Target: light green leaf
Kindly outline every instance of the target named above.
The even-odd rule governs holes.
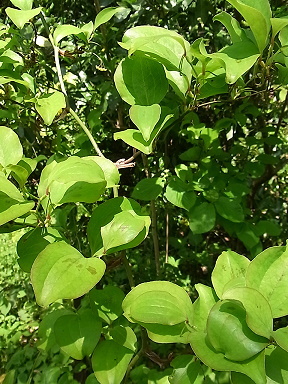
[[[288,352],[288,326],[286,327],[277,329],[277,330],[272,333],[272,335],[277,344],[284,350],[287,352]]]
[[[185,321],[192,321],[193,313],[193,307],[190,299],[186,291],[182,288],[172,283],[165,281],[152,281],[154,282],[143,283],[132,289],[125,298],[122,305],[125,317],[130,321],[134,322],[151,323],[166,325],[173,325],[181,323]]]
[[[266,350],[266,358],[265,362],[267,379],[267,384],[286,384],[288,381],[288,373],[287,366],[288,352],[278,347],[273,346],[269,346]]]
[[[105,271],[106,265],[100,258],[86,258],[74,248],[66,243],[62,241],[50,244],[40,253],[33,264],[31,271],[31,279],[36,298],[37,303],[42,306],[47,306],[51,303],[59,299],[73,299],[82,296],[95,286],[102,277]]]
[[[129,349],[121,346],[113,340],[106,340],[101,342],[97,345],[92,357],[92,367],[95,375],[98,380],[101,384],[120,384],[124,378],[127,368],[132,357],[134,353]]]
[[[56,91],[53,93],[45,94],[38,98],[35,104],[36,109],[42,118],[45,124],[50,125],[51,125],[54,119],[57,114],[61,109],[66,107],[66,104],[65,97],[62,92]]]
[[[26,233],[20,238],[17,244],[17,252],[19,259],[17,260],[22,270],[26,272],[30,272],[32,265],[36,258],[39,254],[49,244],[58,241],[64,240],[62,235],[54,228],[50,227],[38,227]]]
[[[212,273],[212,280],[213,286],[219,298],[221,298],[228,286],[229,282],[231,288],[231,281],[238,281],[243,282],[243,286],[245,286],[245,274],[250,262],[247,258],[232,251],[224,251],[218,258]]]
[[[172,374],[169,379],[170,384],[203,384],[204,374],[203,370],[199,361],[196,361],[195,356],[189,355],[181,355],[174,358],[170,364],[174,369]]]
[[[23,188],[27,179],[29,175],[27,169],[19,165],[11,165],[5,168],[10,171],[11,171],[11,175],[17,182],[20,188]]]
[[[190,341],[191,332],[190,334],[190,327],[184,322],[178,324],[172,325],[167,325],[151,323],[145,323],[139,322],[139,324],[147,330],[148,337],[153,341],[157,343],[177,343],[188,344]]]
[[[93,351],[97,344],[100,338],[102,327],[101,321],[93,314],[92,310],[87,308],[77,313],[67,314],[60,317],[56,320],[53,328],[56,341],[62,351],[63,351],[76,360],[82,360],[85,356],[89,356]]]
[[[8,16],[16,26],[20,29],[31,19],[35,16],[39,14],[42,8],[41,7],[29,10],[20,10],[8,7],[4,10]]]
[[[4,126],[0,126],[0,164],[3,168],[11,164],[16,165],[21,159],[23,155],[23,149],[18,136],[13,130]]]
[[[204,202],[199,205],[193,206],[191,210],[189,212],[189,226],[193,234],[199,234],[204,233],[209,231],[214,227],[216,218],[215,210],[214,205],[210,203]]]
[[[275,318],[288,315],[288,261],[288,252],[286,246],[282,247],[272,247],[267,249],[256,256],[251,262],[247,270],[246,278],[247,286],[258,290],[268,301],[271,307],[273,316]]]
[[[126,10],[126,8],[122,7],[109,7],[102,10],[97,14],[94,25],[94,29],[98,28],[101,25],[109,21],[116,13],[121,12],[124,10]]]
[[[272,18],[270,19],[272,27],[272,35],[275,39],[275,37],[282,29],[288,25],[288,18],[286,17],[282,17],[284,18]]]
[[[240,362],[236,362],[228,360],[224,355],[224,354],[216,351],[209,342],[207,338],[207,334],[203,332],[193,332],[191,336],[191,345],[197,357],[206,365],[215,370],[220,371],[234,371],[242,373],[248,376],[255,381],[255,384],[262,384],[266,382],[266,376],[264,366],[264,350],[258,354],[253,358],[245,361]],[[221,330],[220,336],[222,332]]]
[[[237,202],[226,197],[221,196],[215,203],[215,207],[218,213],[223,217],[228,220],[236,223],[243,222],[244,220],[244,213],[241,205]]]
[[[105,179],[107,183],[106,188],[111,188],[118,185],[120,180],[120,175],[118,170],[115,164],[110,160],[104,157],[98,156],[91,156],[87,157],[83,157],[83,159],[90,159],[96,162],[101,168],[103,172],[104,176]]]
[[[133,330],[128,326],[125,326],[120,325],[113,327],[110,332],[110,334],[115,342],[121,346],[125,347],[129,349],[133,352],[135,352],[137,347],[137,338]]]
[[[21,9],[22,10],[31,10],[33,5],[33,0],[10,0],[13,5]]]
[[[114,76],[115,85],[122,99],[129,104],[132,105],[136,104],[142,106],[148,106],[159,103],[166,95],[168,88],[168,83],[163,66],[154,60],[136,54],[131,57],[126,58],[119,63]]]
[[[210,311],[214,305],[218,300],[218,298],[213,288],[198,283],[194,286],[199,295],[193,304],[194,312],[193,323],[193,327],[198,331],[206,331],[207,319]]]
[[[248,40],[244,31],[240,26],[238,21],[229,14],[228,13],[223,11],[215,16],[213,19],[214,21],[216,20],[222,23],[226,28],[230,36],[231,40],[233,44],[243,41],[247,41]]]
[[[193,207],[196,201],[196,195],[194,191],[189,190],[189,187],[187,183],[183,182],[180,178],[176,177],[173,177],[169,182],[169,183],[166,188],[165,196],[168,201],[174,205],[178,207],[186,209],[188,211]]]
[[[129,111],[129,114],[132,121],[139,129],[145,141],[149,140],[153,130],[155,126],[159,120],[161,115],[161,108],[159,104],[155,104],[146,106],[138,105],[132,105]]]
[[[123,238],[117,237],[120,244],[115,248],[107,252],[108,254],[114,252],[124,249],[132,248],[140,244],[144,240],[148,233],[150,224],[150,217],[142,213],[140,205],[136,202],[134,200],[121,197],[118,197],[104,202],[96,208],[93,212],[87,227],[87,232],[92,254],[98,256],[102,255],[104,251],[104,240],[102,236],[107,236],[105,242],[109,242],[111,239],[111,235],[109,232],[109,226],[116,230],[115,222],[115,217],[122,212],[127,212],[135,218],[135,222],[140,229],[140,222],[143,223],[142,229],[138,234],[138,235],[128,242],[125,241],[130,238],[129,230],[130,232],[135,234],[135,230],[129,221],[125,224],[129,225],[126,230],[128,235],[127,239]],[[102,229],[106,227],[103,233]]]
[[[131,196],[132,198],[146,201],[155,200],[161,193],[163,189],[164,183],[164,179],[155,177],[151,178],[142,179],[139,183],[138,181],[137,185],[134,188]]]
[[[114,248],[118,247],[124,244],[128,244],[138,236],[144,228],[145,224],[144,220],[140,216],[139,218],[134,214],[127,211],[123,211],[118,213],[114,216],[113,220],[101,228],[101,238],[102,236],[104,250],[103,251],[104,254],[110,250]]]
[[[270,19],[272,15],[271,12],[270,5],[268,0],[228,0],[229,3],[234,6],[237,10],[244,18],[251,29],[254,35],[256,41],[259,48],[260,52],[262,52],[266,46],[268,37],[270,31],[271,25]]]
[[[83,202],[92,203],[98,200],[101,195],[105,191],[106,183],[103,172],[99,165],[92,159],[88,157],[83,158],[72,156],[67,159],[58,163],[54,161],[45,167],[42,171],[38,188],[38,193],[39,197],[49,196],[49,200],[54,204],[61,204],[69,202]]]
[[[224,292],[223,299],[237,300],[237,301],[241,302],[246,311],[246,320],[247,324],[252,331],[257,334],[266,338],[270,339],[273,329],[273,319],[272,315],[271,308],[268,302],[261,293],[254,289],[246,287],[241,287],[239,288],[235,288],[228,291]]]
[[[125,296],[122,290],[115,286],[108,285],[101,290],[97,289],[94,289],[89,292],[90,305],[92,310],[97,314],[97,316],[107,323],[110,324],[119,317],[123,313],[122,306],[122,302]]]
[[[57,26],[53,34],[53,38],[56,45],[64,38],[70,35],[77,35],[84,31],[81,30],[81,29],[72,25],[67,24],[63,24]]]

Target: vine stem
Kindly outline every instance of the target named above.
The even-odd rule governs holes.
[[[93,147],[98,155],[102,157],[105,157],[101,151],[98,145],[93,137],[91,133],[85,124],[80,118],[76,112],[69,106],[68,97],[61,70],[61,67],[59,57],[59,48],[55,43],[53,38],[50,32],[44,16],[42,12],[40,12],[40,16],[45,29],[48,34],[51,45],[52,44],[54,52],[54,57],[56,68],[61,90],[65,97],[66,98],[66,102],[67,108],[71,115],[80,126],[83,130],[89,139]]]

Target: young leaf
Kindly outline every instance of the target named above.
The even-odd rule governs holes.
[[[269,248],[257,255],[253,261],[252,260],[247,270],[246,278],[247,286],[257,290],[266,298],[270,305],[272,312],[274,318],[288,315],[288,297],[285,293],[288,288],[288,270],[287,257],[288,253],[287,249],[284,245],[283,247],[273,247]]]
[[[31,19],[35,16],[39,14],[42,8],[41,7],[29,10],[20,10],[8,7],[4,10],[8,16],[16,26],[20,29]]]
[[[23,156],[23,149],[18,136],[13,130],[4,126],[0,126],[0,166],[5,167],[12,164],[15,165],[20,161]]]
[[[97,315],[100,318],[108,324],[110,324],[120,316],[121,316],[123,312],[122,307],[122,302],[125,296],[125,295],[121,289],[115,286],[108,285],[101,290],[97,289],[92,289],[89,293],[90,304],[91,308]]]
[[[32,9],[33,1],[34,0],[10,0],[13,5],[21,9],[22,10],[30,10]]]
[[[209,231],[214,227],[216,218],[215,210],[214,205],[210,203],[204,202],[199,205],[193,206],[191,210],[189,212],[189,226],[193,234],[199,234],[204,233]]]
[[[38,113],[39,113],[43,120],[45,124],[50,125],[51,125],[54,119],[57,114],[61,109],[66,107],[66,102],[65,97],[62,92],[56,91],[55,92],[43,95],[36,100],[35,106]]]
[[[100,338],[102,327],[101,321],[93,314],[92,310],[86,308],[78,313],[66,314],[57,319],[54,325],[54,334],[57,343],[62,350],[70,356],[77,360],[82,360],[85,356],[89,356],[93,351],[97,344]]]
[[[103,171],[104,177],[107,183],[106,188],[111,188],[118,185],[120,180],[120,175],[118,170],[115,164],[110,160],[106,158],[99,156],[88,156],[90,157],[85,157],[82,159],[90,159],[94,161],[101,167],[102,171]]]
[[[168,83],[163,65],[154,60],[136,54],[131,57],[126,58],[119,63],[114,76],[115,85],[122,99],[130,105],[150,106],[154,104],[157,104],[163,99],[167,92],[168,88]]]
[[[129,363],[134,353],[129,349],[123,346],[121,346],[113,340],[106,340],[102,341],[97,345],[92,357],[92,367],[95,375],[98,380],[101,384],[120,384],[124,377]]]
[[[155,126],[159,120],[161,115],[161,108],[159,104],[154,104],[146,106],[138,105],[132,105],[129,111],[129,114],[132,121],[139,129],[145,141],[148,141]]]
[[[82,296],[95,286],[102,277],[105,271],[106,265],[100,258],[86,258],[74,248],[66,243],[62,241],[50,244],[40,253],[33,264],[31,271],[31,279],[36,298],[37,303],[42,306],[47,306],[51,303],[59,299],[73,299]]]
[[[134,189],[131,196],[132,198],[147,201],[154,200],[161,194],[164,184],[164,180],[161,178],[153,177],[155,178],[148,178],[140,180],[134,188]]]
[[[224,251],[218,258],[212,273],[212,280],[213,286],[219,298],[221,298],[223,294],[228,287],[229,282],[231,288],[231,281],[236,281],[244,284],[241,286],[245,286],[245,274],[250,262],[247,258],[232,251]]]
[[[97,14],[94,25],[94,29],[98,28],[101,25],[109,21],[116,13],[121,12],[124,10],[126,10],[126,8],[122,7],[109,7],[102,10]]]
[[[70,35],[77,35],[81,33],[82,31],[81,29],[72,25],[67,24],[63,24],[57,26],[53,34],[53,38],[56,45],[64,38]]]
[[[198,331],[202,331],[206,332],[207,319],[210,311],[215,304],[219,300],[213,288],[211,288],[202,284],[196,284],[195,287],[199,295],[193,304],[194,312],[193,323],[193,327]]]

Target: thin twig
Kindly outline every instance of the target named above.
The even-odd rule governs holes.
[[[135,287],[135,283],[132,272],[131,266],[127,258],[126,254],[126,250],[122,250],[124,251],[121,251],[121,256],[126,272],[131,289]]]

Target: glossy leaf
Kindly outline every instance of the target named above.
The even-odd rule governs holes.
[[[62,92],[56,91],[55,92],[43,95],[38,98],[35,104],[35,107],[37,111],[42,118],[45,124],[47,125],[51,125],[55,117],[59,111],[66,107],[66,102],[65,97]]]
[[[254,35],[256,41],[258,45],[260,52],[262,52],[266,46],[267,42],[268,35],[270,31],[271,25],[270,20],[271,16],[271,12],[270,5],[268,0],[231,0],[227,1],[234,6],[237,10],[244,18],[251,29]]]
[[[235,300],[240,301],[246,311],[246,320],[247,324],[252,331],[257,334],[264,337],[270,339],[273,329],[273,319],[271,310],[270,306],[268,302],[261,293],[254,289],[246,287],[242,287],[229,290],[225,292],[221,298],[226,299]]]
[[[132,289],[125,298],[122,305],[125,317],[129,320],[133,322],[152,323],[166,325],[173,325],[181,323],[184,321],[191,321],[193,316],[193,309],[191,301],[188,295],[184,289],[172,283],[165,281],[152,281],[154,282],[143,283]]]
[[[117,13],[122,11],[126,9],[127,8],[121,7],[109,7],[102,10],[97,14],[94,25],[94,29],[98,28],[101,25],[107,22]]]
[[[49,244],[58,241],[64,240],[62,235],[54,228],[50,227],[37,227],[24,234],[19,240],[17,244],[18,263],[22,269],[26,272],[30,272],[32,265],[36,258],[39,254]]]
[[[206,365],[215,370],[220,371],[234,371],[242,373],[250,377],[257,384],[263,384],[266,380],[266,376],[264,366],[264,350],[258,354],[253,358],[245,361],[239,362],[231,361],[226,358],[222,353],[216,351],[208,341],[206,333],[202,332],[194,332],[191,336],[191,345],[197,357]]]
[[[108,285],[101,290],[94,289],[89,292],[90,305],[92,309],[97,315],[100,318],[107,323],[110,324],[119,317],[123,313],[122,306],[122,302],[125,296],[122,290],[115,286]]]
[[[20,161],[23,156],[23,149],[18,136],[13,130],[4,126],[0,126],[0,164],[3,168],[11,164],[16,165]]]
[[[21,29],[28,21],[34,17],[39,14],[42,8],[41,7],[32,9],[30,10],[20,10],[13,8],[8,7],[4,10],[8,16],[17,27]]]
[[[232,251],[224,251],[218,258],[212,273],[212,280],[213,286],[219,298],[221,298],[223,294],[228,287],[230,282],[234,280],[242,282],[245,287],[245,274],[250,262],[247,258]]]
[[[57,319],[54,325],[54,332],[56,341],[62,351],[77,360],[82,360],[85,356],[89,356],[93,351],[97,344],[100,338],[102,327],[101,321],[96,317],[90,309],[85,309],[76,313],[64,315]]]
[[[161,178],[154,177],[152,178],[148,178],[140,180],[135,187],[133,191],[131,196],[132,198],[147,201],[154,200],[161,194],[164,184],[164,180]]]
[[[130,327],[126,326],[119,325],[114,327],[111,329],[110,334],[115,342],[121,346],[131,350],[133,352],[137,351],[136,350],[137,344],[137,338],[134,332]]]
[[[155,61],[139,55],[135,55],[121,61],[116,70],[114,77],[116,87],[122,99],[131,105],[149,106],[154,104],[158,104],[164,97],[168,89],[168,83],[163,66],[159,63]]]
[[[213,288],[198,283],[194,286],[199,295],[193,304],[194,312],[193,323],[193,327],[198,331],[206,331],[207,319],[210,311],[215,304],[219,300]]]
[[[98,380],[101,384],[120,384],[122,381],[129,363],[134,353],[129,349],[125,347],[121,346],[112,340],[106,340],[102,341],[97,345],[92,357],[92,367],[95,375]]]
[[[242,207],[239,203],[226,197],[220,197],[215,203],[215,207],[217,211],[220,215],[226,219],[236,223],[245,221],[244,220],[244,215]]]
[[[173,359],[170,365],[174,368],[172,374],[169,379],[170,384],[203,384],[204,374],[200,362],[195,360],[195,356],[189,355],[181,355]]]
[[[198,205],[193,206],[191,210],[189,212],[189,226],[193,234],[199,234],[204,233],[209,231],[214,227],[216,218],[215,210],[214,205],[210,203],[205,202]]]
[[[288,26],[288,18],[284,18],[284,17],[282,18],[271,18],[272,34],[274,38],[284,27]]]
[[[49,200],[54,204],[61,204],[69,202],[84,202],[91,203],[97,201],[101,195],[105,190],[106,182],[102,168],[93,160],[88,157],[84,158],[80,158],[75,156],[72,156],[67,159],[58,163],[54,162],[46,166],[42,172],[38,189],[39,198],[49,194]]]
[[[105,245],[107,246],[106,252],[109,253],[134,247],[141,243],[145,238],[147,236],[150,224],[150,217],[142,213],[140,205],[136,202],[134,200],[121,197],[118,197],[105,202],[98,206],[93,212],[87,227],[87,232],[92,254],[98,256],[103,254]],[[117,232],[121,226],[126,237],[118,236]],[[117,239],[117,243],[111,236],[110,230],[116,231]],[[121,218],[127,220],[124,222]],[[116,248],[110,248],[110,245]],[[133,226],[136,224],[137,228]]]
[[[274,331],[272,335],[277,344],[284,350],[287,352],[288,352],[288,327],[283,327],[285,328],[280,328],[275,331]]]
[[[51,303],[59,299],[73,299],[82,296],[95,286],[102,277],[105,271],[106,266],[102,260],[97,258],[84,258],[81,253],[71,246],[62,241],[55,243],[49,244],[38,256],[33,265],[31,271],[31,279],[37,302],[40,306],[47,306]]]
[[[196,201],[196,195],[194,191],[189,190],[188,184],[183,182],[181,179],[174,177],[169,182],[166,189],[165,196],[169,202],[178,207],[183,208],[189,211],[194,205]]]
[[[288,313],[288,296],[282,293],[287,292],[288,286],[288,271],[287,256],[288,252],[285,246],[283,247],[272,247],[267,249],[259,254],[255,258],[250,264],[247,270],[246,278],[247,286],[258,290],[268,301],[272,310],[273,318],[277,317],[286,316]]]
[[[33,0],[10,0],[12,4],[16,7],[17,7],[22,10],[32,10]]]
[[[154,104],[146,106],[138,105],[132,105],[129,111],[129,114],[132,121],[139,129],[145,141],[148,141],[155,126],[159,120],[161,115],[161,108],[159,104]]]
[[[118,170],[115,164],[110,160],[106,158],[99,156],[88,156],[90,157],[85,157],[82,159],[90,159],[96,162],[101,168],[103,172],[106,183],[107,183],[106,188],[111,188],[118,185],[120,180],[120,175]]]

